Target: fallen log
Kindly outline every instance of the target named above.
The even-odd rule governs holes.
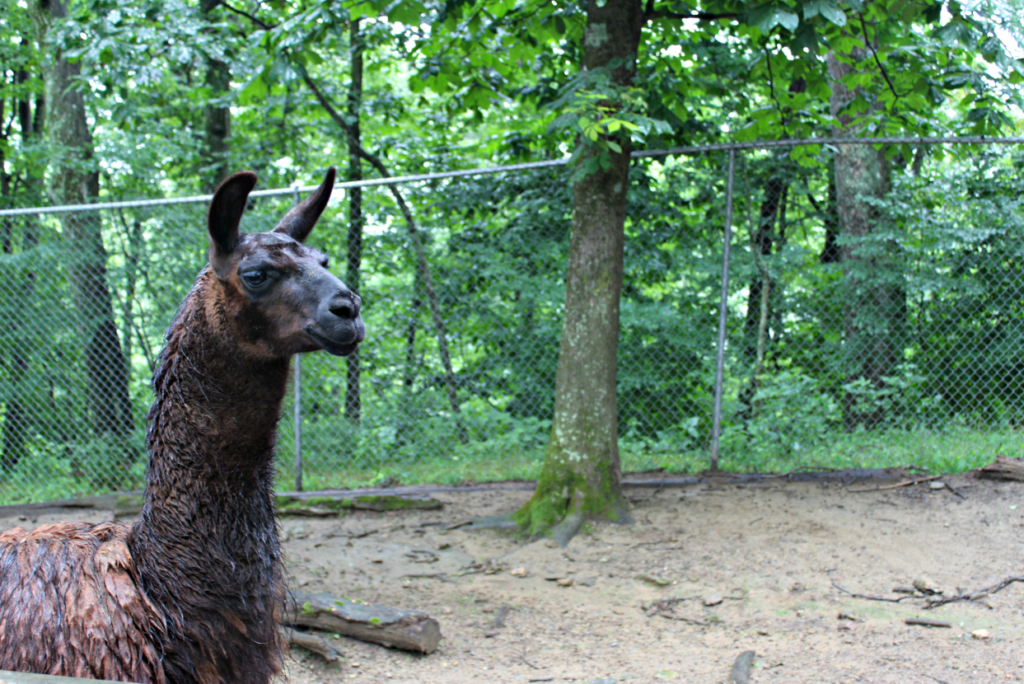
[[[318,654],[328,661],[334,661],[338,660],[341,654],[338,650],[331,645],[323,638],[317,635],[298,631],[289,627],[282,627],[281,632],[289,646],[298,646],[314,653]]]
[[[1024,460],[1020,459],[1011,459],[998,456],[994,462],[975,471],[978,478],[997,480],[1024,481]]]
[[[395,648],[429,654],[436,650],[442,635],[437,621],[424,613],[370,604],[327,593],[312,594],[293,591],[286,601],[284,620],[285,624],[317,629]]]

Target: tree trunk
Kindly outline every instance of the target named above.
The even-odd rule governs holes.
[[[770,295],[775,280],[771,277],[766,258],[777,252],[778,237],[776,228],[779,218],[782,201],[788,187],[788,181],[783,174],[773,171],[766,178],[764,196],[761,204],[758,225],[751,241],[755,259],[756,270],[751,277],[748,292],[747,314],[744,329],[744,354],[751,360],[759,357],[758,349],[763,345],[763,331],[766,327],[764,317],[769,313],[761,314],[762,301],[770,302]]]
[[[35,294],[36,272],[26,267],[19,275],[17,300],[19,304],[11,313],[7,321],[8,337],[11,341],[9,363],[9,384],[11,391],[6,401],[3,426],[3,449],[0,453],[0,470],[9,471],[28,456],[28,443],[36,417],[31,396],[25,383],[28,378],[33,347],[33,337],[28,330]],[[23,147],[29,147],[39,139],[40,113],[45,105],[42,96],[36,97],[34,113],[31,93],[25,92],[15,105]],[[22,230],[21,249],[24,253],[38,246],[38,216],[26,216],[21,219]],[[29,165],[21,179],[23,202],[32,207],[42,180],[33,174],[33,166]],[[0,191],[4,198],[3,207],[12,206],[10,177],[4,170],[3,150],[0,148]],[[2,251],[7,255],[14,251],[13,229],[17,219],[8,216],[3,222]],[[15,75],[16,83],[21,87],[29,81],[29,74],[20,68]],[[27,39],[23,37],[20,44],[28,50]]]
[[[128,370],[116,329],[106,277],[106,252],[102,241],[100,216],[95,212],[84,211],[62,215],[63,238],[68,248],[68,274],[83,344],[88,388],[88,407],[95,436],[108,442],[113,455],[106,472],[98,475],[100,485],[117,487],[127,483],[127,471],[136,456],[128,440],[134,428],[128,388]],[[56,204],[86,204],[96,199],[99,188],[99,177],[93,157],[92,137],[87,125],[85,101],[76,84],[80,71],[79,65],[66,58],[59,45],[47,44],[51,52],[45,68],[46,127],[51,167],[49,193]],[[66,18],[66,5],[60,0],[41,0],[36,3],[34,15],[41,43],[45,42],[51,23],[60,25]]]
[[[631,149],[630,140],[625,136],[616,138],[622,152],[610,152],[610,167],[586,176],[574,185],[574,206],[564,316],[557,373],[554,421],[539,482],[533,496],[513,517],[532,534],[551,532],[556,541],[564,547],[586,519],[629,521],[621,490],[621,473],[617,436],[616,360],[624,250],[624,232]],[[602,69],[615,62],[611,76],[616,85],[631,85],[644,18],[640,0],[588,0],[584,54],[584,69]]]
[[[349,142],[349,160],[348,181],[362,181],[361,160],[357,150],[361,144],[360,121],[363,75],[363,44],[360,32],[360,19],[350,21],[350,44],[351,78],[348,101],[348,110],[352,131]],[[358,293],[361,285],[361,265],[363,232],[362,191],[359,187],[349,188],[349,224],[347,236],[347,285],[353,291]],[[361,419],[360,361],[359,349],[355,349],[347,358],[347,385],[345,399],[345,415],[352,423],[358,425]]]
[[[891,374],[902,357],[905,338],[906,316],[906,294],[897,253],[891,240],[871,239],[884,228],[883,219],[874,203],[885,198],[890,190],[889,165],[882,150],[870,145],[838,145],[835,163],[836,203],[839,227],[843,240],[840,250],[844,276],[845,373],[847,382],[865,379],[870,389],[882,389],[884,377]],[[849,90],[842,82],[842,78],[857,71],[856,65],[871,58],[867,48],[855,49],[849,57],[854,64],[846,64],[833,53],[827,55],[829,72],[833,82],[830,103],[832,113],[840,122],[835,131],[836,137],[854,137],[863,132],[846,111],[846,106],[858,97],[860,89]],[[884,409],[876,404],[865,405],[854,392],[847,392],[844,399],[844,425],[849,430],[861,425],[870,429],[885,419]]]
[[[752,364],[750,380],[739,394],[739,402],[743,407],[737,416],[745,421],[755,416],[754,398],[759,388],[766,350],[775,284],[766,259],[776,251],[776,245],[779,241],[776,229],[781,207],[788,188],[788,181],[778,169],[770,169],[766,177],[763,197],[760,208],[757,227],[751,237],[751,243],[755,264],[748,288],[747,312],[744,327],[743,353]]]
[[[230,90],[230,66],[217,58],[211,58],[208,63],[204,83],[209,92],[204,110],[204,132],[202,156],[204,167],[202,173],[204,191],[212,193],[230,173],[229,149],[230,125],[230,107],[226,100]],[[200,0],[200,10],[204,20],[220,4],[220,0]]]
[[[841,251],[838,241],[839,232],[838,203],[835,178],[835,157],[829,159],[827,171],[828,175],[827,204],[822,218],[825,230],[825,238],[822,251],[819,256],[819,262],[823,264],[836,263],[841,261]]]

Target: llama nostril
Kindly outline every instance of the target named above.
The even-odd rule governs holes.
[[[357,295],[352,294],[336,295],[331,302],[329,308],[332,314],[341,318],[355,318],[359,312],[359,300]]]

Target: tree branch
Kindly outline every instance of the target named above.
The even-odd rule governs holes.
[[[445,324],[441,314],[435,287],[413,214],[396,184],[388,184],[388,188],[397,203],[406,222],[410,240],[414,249],[430,305],[433,323],[437,332],[439,352],[445,371],[446,388],[451,409],[454,414],[460,414],[460,408],[457,397],[456,383],[448,349]],[[332,119],[345,133],[351,150],[374,167],[382,177],[391,179],[391,175],[380,159],[363,148],[354,134],[353,128],[337,110],[301,65],[297,70],[320,104]],[[469,439],[464,427],[459,420],[458,429],[460,441],[465,444]]]
[[[877,53],[872,43],[869,39],[865,19],[862,12],[858,12],[858,16],[860,20],[865,45],[872,53],[874,60],[890,90],[898,101],[901,97],[895,89],[884,67],[881,63]]]
[[[769,79],[770,91],[770,97],[775,104],[780,116],[780,123],[782,127],[784,137],[788,137],[788,133],[786,130],[786,118],[775,91],[773,75],[770,58],[770,54],[767,48],[767,43],[763,48],[766,58],[767,70]]]
[[[742,16],[738,13],[718,13],[696,12],[685,14],[669,12],[649,10],[645,10],[644,17],[649,20],[656,19],[675,19],[679,20],[692,19],[707,21],[722,19],[736,19]],[[649,8],[653,3],[648,3]]]
[[[271,30],[277,26],[275,25],[268,25],[257,17],[233,6],[231,4],[222,1],[219,4],[232,12],[248,19],[259,27],[265,30]]]

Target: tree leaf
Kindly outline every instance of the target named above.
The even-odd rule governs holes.
[[[826,19],[835,25],[841,27],[845,26],[847,22],[845,13],[835,4],[827,0],[821,1],[820,14]]]

